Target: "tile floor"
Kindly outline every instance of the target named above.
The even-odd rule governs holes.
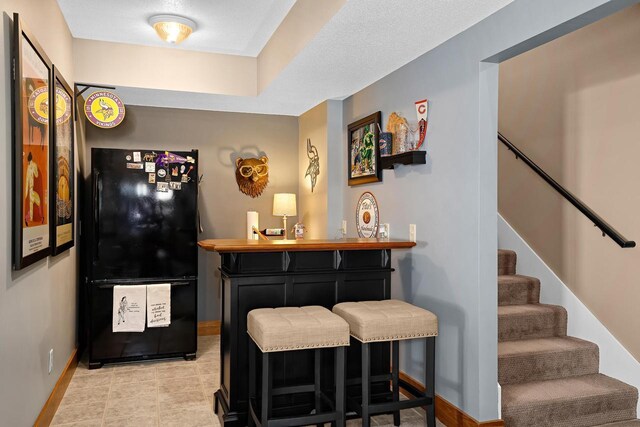
[[[198,355],[196,361],[185,361],[181,359],[131,364],[109,365],[97,370],[88,371],[86,360],[80,363],[52,422],[52,426],[78,427],[125,426],[177,426],[181,427],[198,426],[219,426],[217,415],[213,413],[213,393],[219,388],[219,336],[205,336],[198,338]],[[402,411],[402,426],[424,426],[423,410],[412,410]],[[391,415],[373,417],[372,426],[393,426]],[[361,425],[359,420],[348,421],[349,426]]]

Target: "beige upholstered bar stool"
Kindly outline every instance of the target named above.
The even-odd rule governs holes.
[[[435,362],[435,338],[438,334],[438,318],[431,312],[399,300],[383,300],[379,301],[347,302],[338,304],[333,307],[333,311],[349,323],[351,336],[362,343],[362,403],[354,402],[354,408],[362,418],[362,427],[369,427],[371,415],[393,412],[395,426],[400,426],[400,410],[420,406],[426,406],[426,426],[435,427],[434,386]],[[370,344],[376,342],[391,342],[392,348],[392,402],[371,404]],[[399,378],[399,340],[426,339],[425,369],[425,389],[424,393]],[[399,401],[399,386],[403,387],[417,398],[409,400]],[[382,379],[389,379],[388,375]]]
[[[254,309],[249,312],[247,320],[249,340],[249,424],[263,427],[278,426],[298,426],[331,422],[340,427],[345,426],[345,347],[349,345],[349,325],[341,318],[325,308],[317,306]],[[314,350],[314,384],[272,388],[273,365],[272,352]],[[272,397],[277,395],[303,393],[315,393],[315,409],[313,415],[304,414],[300,416],[273,418]],[[321,389],[321,350],[326,348],[335,348],[335,399],[328,398]],[[260,416],[257,411],[256,380],[256,346],[261,351],[262,367],[261,399]],[[321,412],[322,401],[330,402],[332,412]]]

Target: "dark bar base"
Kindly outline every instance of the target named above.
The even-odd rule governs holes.
[[[238,413],[232,412],[229,409],[227,401],[222,393],[220,389],[214,393],[214,412],[218,415],[221,424],[225,426],[236,427],[241,427],[247,425],[246,418],[247,414],[244,414],[245,419],[241,421]]]
[[[247,313],[255,308],[293,306],[318,305],[331,309],[335,304],[348,301],[381,300],[390,298],[391,252],[388,248],[368,250],[335,250],[296,252],[268,252],[222,253],[221,266],[222,297],[221,372],[220,390],[215,393],[214,409],[224,426],[247,426],[249,388],[248,365]],[[307,352],[293,352],[286,354],[273,354],[276,361],[272,379],[275,387],[290,387],[313,382],[314,368],[313,357]],[[390,347],[388,343],[375,343],[370,345],[372,395],[390,395],[389,382],[383,379],[375,381],[377,376],[389,374],[390,360]],[[274,412],[285,415],[302,413],[314,407],[313,396],[273,396]],[[361,378],[361,347],[357,341],[347,349],[346,384],[352,384]],[[328,387],[332,387],[334,379],[329,375],[321,381]],[[352,387],[346,394],[359,393],[359,387]],[[328,364],[333,364],[332,358],[326,358]],[[331,373],[332,367],[327,366],[327,371]]]

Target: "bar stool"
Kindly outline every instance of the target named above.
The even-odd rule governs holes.
[[[400,426],[400,410],[426,405],[426,423],[428,427],[435,427],[434,385],[435,363],[435,338],[438,334],[438,325],[437,318],[433,313],[402,301],[394,300],[351,302],[336,304],[332,311],[348,322],[351,336],[362,343],[362,400],[360,404],[355,403],[355,410],[362,418],[363,427],[370,426],[370,415],[393,412],[395,426]],[[370,342],[392,342],[392,402],[371,404],[370,350]],[[425,392],[423,393],[410,384],[399,378],[399,340],[426,338],[425,383]],[[417,398],[404,401],[399,401],[399,385],[412,393]]]
[[[345,347],[349,345],[349,327],[345,320],[320,306],[306,306],[256,309],[249,312],[247,318],[249,341],[249,424],[263,427],[282,426],[296,426],[331,422],[340,427],[345,426]],[[314,384],[292,386],[273,388],[273,362],[272,353],[290,351],[305,350],[314,349]],[[273,418],[272,413],[272,396],[311,392],[315,395],[315,413],[310,415]],[[323,348],[335,348],[335,400],[329,399],[322,390],[320,386],[321,371],[320,354]],[[260,348],[262,367],[261,404],[259,417],[256,406],[256,347]],[[333,412],[320,412],[323,400],[329,402]]]

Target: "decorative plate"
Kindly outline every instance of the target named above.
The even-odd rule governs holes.
[[[379,208],[375,196],[370,192],[364,192],[361,196],[356,207],[356,227],[359,237],[364,238],[376,238],[378,234],[379,222]]]
[[[119,125],[124,119],[126,113],[124,104],[118,96],[111,92],[105,91],[100,91],[92,93],[86,100],[84,111],[89,122],[95,126],[102,128],[113,128]]]

